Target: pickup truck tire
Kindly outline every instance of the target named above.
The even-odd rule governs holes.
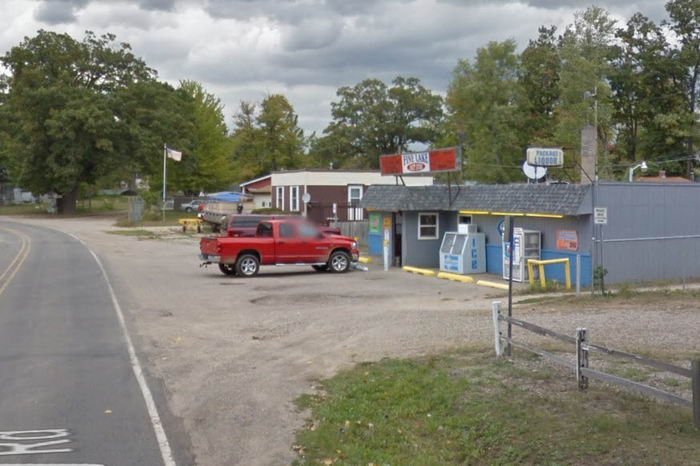
[[[315,271],[320,272],[327,272],[328,270],[328,266],[327,264],[325,265],[313,265],[312,267]]]
[[[231,264],[218,264],[220,271],[226,275],[236,275],[237,271],[235,265]]]
[[[257,274],[259,270],[260,266],[259,260],[255,255],[251,254],[244,254],[238,258],[235,267],[238,275],[245,277],[251,277]]]
[[[351,264],[350,256],[346,252],[342,251],[336,251],[331,254],[328,264],[328,267],[331,272],[338,273],[343,273],[347,272],[350,268]]]

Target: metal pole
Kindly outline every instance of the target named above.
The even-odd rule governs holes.
[[[700,430],[700,360],[693,360],[691,366],[692,387],[693,397],[693,414],[694,424],[696,428]]]
[[[163,151],[163,185],[162,208],[162,214],[163,222],[165,219],[165,213],[166,191],[167,165],[167,146],[164,142]]]
[[[510,222],[509,234],[510,240],[509,263],[508,297],[508,317],[512,318],[512,297],[513,275],[513,265],[514,243],[514,218],[512,218]],[[512,351],[512,346],[510,342],[512,335],[512,325],[509,320],[507,328],[507,334],[509,341],[507,347],[507,356],[511,357]]]

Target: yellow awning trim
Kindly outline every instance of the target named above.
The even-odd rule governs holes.
[[[460,210],[459,213],[461,214],[482,215],[505,216],[522,216],[529,217],[552,218],[564,218],[564,215],[556,214],[530,213],[501,212],[484,211],[474,210]]]
[[[469,210],[460,210],[459,213],[462,214],[482,215],[489,215],[489,211]]]

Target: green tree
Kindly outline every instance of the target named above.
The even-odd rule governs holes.
[[[234,116],[234,130],[231,136],[232,151],[234,163],[237,167],[239,178],[243,179],[260,176],[281,169],[291,169],[301,167],[306,160],[305,150],[306,142],[303,131],[298,125],[298,117],[294,109],[285,96],[278,94],[268,95],[259,105],[249,102],[241,102],[238,112]]]
[[[478,49],[474,64],[462,59],[455,69],[448,89],[447,102],[449,113],[450,126],[455,134],[463,130],[466,135],[466,148],[464,152],[466,178],[478,181],[502,183],[520,179],[522,175],[518,168],[518,163],[522,160],[525,143],[519,129],[517,100],[520,93],[519,84],[519,60],[515,52],[516,44],[512,39],[502,42],[491,42],[485,47]]]
[[[34,37],[25,39],[2,57],[1,61],[4,67],[9,70],[7,103],[2,104],[13,114],[15,129],[10,135],[13,141],[13,175],[18,183],[36,193],[54,192],[62,196],[58,204],[59,212],[75,211],[75,202],[79,186],[83,182],[92,184],[100,177],[121,165],[124,155],[117,150],[117,145],[125,136],[122,123],[117,119],[115,92],[136,82],[153,80],[156,74],[140,59],[133,55],[128,44],[115,44],[115,36],[109,34],[98,37],[88,31],[81,43],[67,35],[41,30]]]
[[[410,145],[416,143],[429,144],[434,142],[438,134],[437,128],[443,116],[441,97],[423,86],[417,78],[407,78],[399,76],[393,80],[391,88],[378,79],[367,79],[352,87],[340,87],[337,92],[339,100],[331,104],[332,121],[324,131],[324,137],[317,139],[311,154],[323,164],[332,163],[336,166],[353,167],[370,167],[375,168],[379,166],[379,155],[399,152],[408,149]]]
[[[611,120],[612,108],[610,102],[611,89],[608,80],[610,72],[609,57],[615,31],[615,22],[606,11],[598,7],[591,7],[584,11],[576,13],[574,23],[568,26],[560,39],[560,54],[562,61],[560,79],[561,99],[556,111],[557,125],[555,136],[557,144],[573,149],[577,154],[580,150],[580,131],[585,125],[597,123],[599,142],[599,171],[603,177],[611,176],[610,165],[606,153],[608,144],[613,138]],[[586,99],[585,94],[596,93],[597,111],[592,99]]]
[[[530,40],[528,47],[522,52],[519,81],[522,93],[520,100],[523,130],[527,139],[528,144],[553,144],[556,123],[555,116],[555,109],[559,102],[561,90],[559,85],[561,65],[555,27],[543,27],[539,28],[539,34],[537,40]]]
[[[686,118],[680,115],[674,115],[669,118],[674,124],[677,119],[683,119],[687,124],[687,129],[685,137],[686,153],[690,154],[695,153],[699,137],[695,113],[697,108],[699,94],[698,89],[700,82],[700,0],[671,0],[666,5],[666,9],[671,19],[665,23],[675,34],[681,45],[676,58],[685,70],[682,76],[682,82],[685,88]],[[689,160],[687,168],[688,172],[693,169]]]
[[[692,119],[684,102],[683,67],[668,42],[662,29],[640,13],[636,13],[625,26],[617,31],[618,44],[612,48],[611,62],[612,66],[609,79],[612,91],[613,121],[618,129],[616,148],[624,165],[643,159],[648,161],[676,156],[683,151],[685,130]]]
[[[181,162],[172,164],[173,180],[174,186],[190,194],[195,194],[202,190],[210,192],[225,188],[232,180],[234,176],[231,158],[231,141],[227,134],[227,128],[224,121],[223,106],[220,100],[212,94],[207,92],[199,82],[185,80],[180,82],[179,91],[187,100],[191,109],[192,125],[191,137],[187,147],[187,151]]]

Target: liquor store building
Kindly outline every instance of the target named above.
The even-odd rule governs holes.
[[[607,271],[606,282],[613,283],[687,279],[700,277],[700,183],[600,183],[595,185],[555,184],[528,184],[408,187],[404,186],[370,186],[361,203],[369,213],[370,229],[368,242],[371,254],[381,255],[385,240],[389,246],[392,265],[439,268],[441,240],[446,232],[458,232],[461,224],[476,225],[477,232],[485,234],[486,272],[503,275],[503,259],[502,230],[504,215],[514,216],[515,227],[539,233],[539,259],[568,258],[573,278],[580,263],[580,285],[592,285],[594,267],[601,266]],[[564,264],[547,266],[547,278],[564,282]]]

